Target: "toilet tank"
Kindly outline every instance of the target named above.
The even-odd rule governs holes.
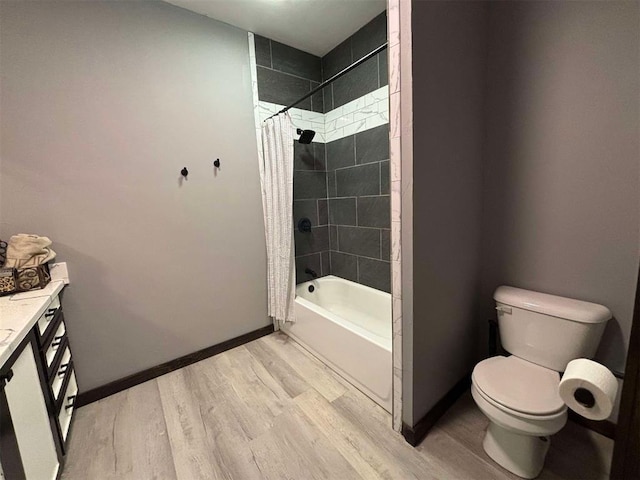
[[[608,308],[601,305],[522,289],[502,285],[494,293],[498,318],[501,343],[508,352],[518,357],[550,369],[560,372],[564,371],[569,361],[578,358],[592,358],[595,354],[607,321],[612,317]]]

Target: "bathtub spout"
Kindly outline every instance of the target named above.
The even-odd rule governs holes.
[[[318,274],[313,270],[307,267],[305,270],[305,273],[311,275],[314,279],[318,278]]]

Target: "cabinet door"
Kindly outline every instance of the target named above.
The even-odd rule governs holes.
[[[59,466],[56,449],[45,403],[31,342],[28,343],[11,368],[13,372],[13,377],[4,388],[26,477],[29,480],[50,480],[55,479]]]

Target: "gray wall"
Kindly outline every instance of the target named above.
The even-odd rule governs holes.
[[[413,329],[413,409],[403,411],[403,421],[412,426],[460,379],[471,369],[476,359],[477,331],[476,313],[479,263],[482,165],[484,72],[486,17],[486,4],[478,2],[430,2],[414,1],[412,5],[413,25],[413,104],[414,119],[413,178],[414,191],[413,214],[413,268],[414,292]]]
[[[247,33],[161,2],[5,2],[1,2],[2,84],[0,235],[5,238],[14,233],[31,232],[51,236],[60,260],[68,261],[72,281],[64,300],[68,328],[82,391],[267,325],[264,236],[251,93]],[[186,165],[191,173],[187,182],[179,182],[179,170]],[[211,164],[219,156],[223,167],[215,174]]]
[[[640,143],[639,131],[640,71],[639,2],[496,2],[490,4],[488,52],[485,163],[482,315],[480,321],[493,316],[492,293],[499,284],[506,284],[605,304],[614,314],[605,334],[597,357],[609,367],[622,372],[629,338],[639,257]]]
[[[497,285],[506,284],[604,304],[614,312],[596,357],[610,368],[622,372],[629,338],[640,246],[640,71],[639,4],[635,2],[413,2],[414,224],[413,395],[413,407],[403,412],[403,421],[413,426],[487,351],[487,319],[495,317],[492,295]]]

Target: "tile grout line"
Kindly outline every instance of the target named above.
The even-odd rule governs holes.
[[[303,80],[311,82],[318,83],[318,82],[312,79],[298,75],[290,73],[285,71],[279,70],[272,66],[270,67],[258,64],[257,67],[258,67],[270,70],[273,72],[280,73],[294,78]],[[268,102],[264,100],[262,100],[268,103],[275,104],[277,104],[274,102]],[[321,112],[314,112],[317,113],[323,113]],[[271,60],[273,64],[273,59],[271,59]],[[312,88],[310,87],[309,92]]]
[[[356,254],[348,252],[346,252],[338,250],[329,250],[332,252],[339,253],[345,255],[362,258],[386,263],[390,265],[391,261],[380,259],[382,258],[376,258],[364,255]]]
[[[355,211],[356,217],[355,222],[356,220],[356,226],[359,226],[359,222],[358,207],[358,199],[356,196],[355,201]]]
[[[373,165],[377,163],[387,162],[390,160],[388,159],[384,159],[382,160],[378,160],[370,162],[357,164],[343,167],[338,167],[333,171],[343,170],[360,167],[368,166]]]

